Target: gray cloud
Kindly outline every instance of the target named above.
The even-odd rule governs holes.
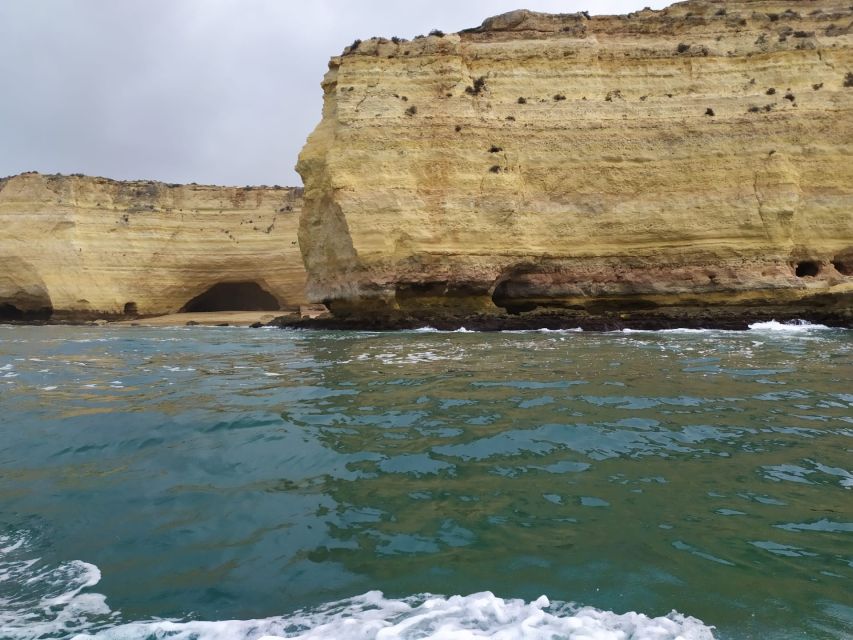
[[[401,3],[388,0],[313,0],[302,3],[278,0],[2,0],[0,16],[0,176],[27,171],[98,174],[120,179],[149,178],[167,181],[230,184],[300,184],[293,167],[300,148],[321,116],[320,82],[330,58],[355,39],[376,35],[410,37],[437,27],[449,32],[478,25],[484,18],[517,8],[520,0],[410,0]],[[554,12],[624,13],[648,5],[658,9],[669,3],[638,0],[574,1],[526,0],[527,9]]]

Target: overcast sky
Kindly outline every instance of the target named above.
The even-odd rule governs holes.
[[[553,12],[625,13],[645,7],[661,8],[669,2],[647,0],[241,0],[0,0],[0,177],[30,170],[107,176],[118,179],[141,179],[235,185],[258,184],[300,185],[301,181],[293,169],[300,148],[320,117],[322,97],[320,85],[329,58],[357,38],[394,35],[409,38],[436,28],[449,32],[479,25],[486,17],[519,8]]]

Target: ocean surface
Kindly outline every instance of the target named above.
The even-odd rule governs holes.
[[[267,637],[362,639],[568,638],[582,640],[853,638],[853,331],[764,323],[746,331],[444,333],[432,331],[360,333],[204,328],[0,327],[0,639],[54,638],[252,640]]]

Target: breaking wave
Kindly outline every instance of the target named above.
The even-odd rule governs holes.
[[[825,325],[819,324],[813,324],[803,320],[798,320],[782,323],[773,320],[769,321],[753,323],[748,325],[750,330],[757,331],[794,332],[805,332],[817,330],[826,330],[831,328]]]

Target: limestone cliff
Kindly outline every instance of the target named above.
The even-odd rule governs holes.
[[[30,173],[0,180],[0,319],[79,319],[128,315],[154,315],[187,309],[204,310],[253,308],[274,310],[303,303],[305,275],[297,243],[297,223],[301,205],[301,189],[256,187],[242,188],[167,184],[149,181],[122,182],[101,178]]]
[[[301,153],[298,166],[306,188],[299,235],[308,274],[308,297],[329,303],[336,316],[359,319],[516,318],[547,312],[573,320],[602,314],[617,318],[739,318],[806,315],[849,324],[853,297],[853,10],[849,0],[691,2],[625,16],[551,15],[517,11],[486,20],[481,27],[456,34],[358,42],[330,61],[322,120]]]

